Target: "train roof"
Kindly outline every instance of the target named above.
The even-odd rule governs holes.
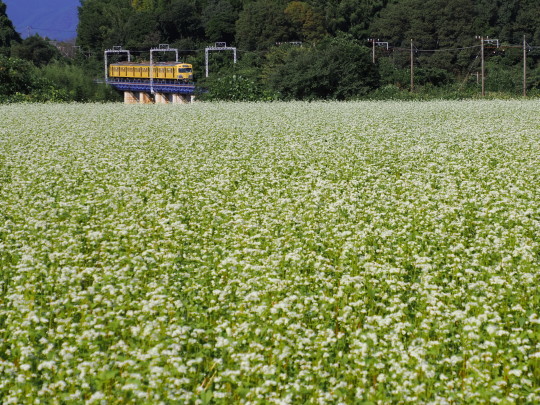
[[[111,66],[147,66],[151,63],[148,61],[144,62],[123,62],[111,63]],[[154,62],[153,65],[156,66],[170,66],[185,65],[189,65],[188,63],[182,62]]]

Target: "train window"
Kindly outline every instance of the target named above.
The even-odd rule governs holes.
[[[192,69],[188,68],[179,68],[178,71],[180,73],[191,73],[192,71]]]

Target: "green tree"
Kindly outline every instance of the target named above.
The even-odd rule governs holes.
[[[135,12],[129,0],[81,0],[81,5],[79,8],[79,22],[77,30],[77,37],[78,45],[88,50],[100,53],[105,49],[109,48],[116,45],[125,45],[129,38],[127,34],[129,31],[129,22],[130,18]],[[147,28],[143,26],[139,29],[143,30]]]
[[[66,101],[88,102],[91,101],[119,101],[120,97],[113,89],[102,84],[97,84],[93,82],[93,75],[89,75],[87,69],[77,65],[65,63],[55,62],[42,67],[39,72],[40,77],[44,79],[54,87],[61,94]]]
[[[161,10],[158,16],[158,23],[162,38],[167,42],[171,43],[180,39],[191,38],[201,38],[205,35],[201,19],[201,15],[202,11],[199,7],[197,3],[189,0],[172,0],[165,10]]]
[[[155,0],[132,0],[132,6],[135,10],[140,11],[151,11],[155,9],[157,5]]]
[[[297,40],[309,42],[315,41],[322,38],[326,33],[324,26],[324,17],[316,11],[310,4],[302,1],[293,1],[288,4],[284,11],[285,14],[293,30]]]
[[[234,8],[229,0],[211,0],[203,11],[203,23],[207,39],[212,42],[221,41],[232,43],[235,38],[235,34],[236,30],[235,23],[238,17],[238,13]]]
[[[535,0],[528,0],[523,6],[518,9],[513,27],[511,41],[514,43],[519,43],[524,34],[530,43],[540,44],[540,3]]]
[[[520,43],[524,34],[530,39],[529,40],[536,43],[540,41],[540,3],[536,0],[513,0],[503,1],[476,0],[476,7],[483,30],[482,34],[498,38],[502,41],[514,43]]]
[[[389,41],[394,45],[399,46],[407,44],[410,39],[414,38],[415,42],[429,48],[435,47],[437,43],[437,39],[435,36],[435,23],[436,15],[440,12],[440,8],[435,8],[435,2],[440,0],[401,0],[401,1],[391,4],[381,12],[380,16],[374,21],[370,28],[371,36],[377,37]]]
[[[228,74],[217,77],[213,77],[206,81],[206,83],[210,91],[206,94],[201,95],[203,99],[208,100],[247,101],[264,101],[273,100],[276,96],[267,90],[253,79],[236,74]]]
[[[476,19],[477,15],[475,11],[474,4],[469,0],[439,0],[436,4],[439,8],[440,12],[439,16],[435,23],[435,34],[437,41],[434,48],[461,48],[476,45],[475,35],[477,35]],[[461,50],[433,53],[430,57],[430,65],[435,68],[449,71],[456,75],[461,75],[467,71],[478,50],[474,49],[459,49]]]
[[[474,5],[468,0],[402,0],[395,3],[389,4],[374,21],[371,27],[371,32],[374,37],[382,38],[395,46],[408,47],[412,38],[416,47],[423,49],[460,48],[474,45],[477,28],[475,24],[476,16]],[[472,49],[457,49],[452,52],[426,52],[416,55],[417,62],[423,67],[450,70],[457,74],[467,69],[476,51]],[[399,65],[403,66],[408,63],[409,58],[408,54],[402,52],[396,59]]]
[[[31,62],[14,58],[10,58],[0,55],[0,95],[7,96],[17,93],[26,94],[30,93],[33,89],[36,77],[36,68]]]
[[[284,12],[285,8],[285,4],[268,0],[259,0],[246,5],[240,14],[236,24],[236,35],[237,45],[245,50],[260,50],[267,49],[272,46],[277,42],[284,41],[289,41],[291,38],[291,28]]]
[[[314,47],[291,47],[282,58],[282,64],[276,66],[274,70],[269,76],[269,80],[274,90],[281,94],[284,99],[336,99],[341,100],[364,96],[377,87],[379,80],[377,68],[371,62],[369,49],[347,35],[341,35],[337,37],[324,39]]]
[[[7,6],[0,0],[0,55],[9,55],[9,50],[13,43],[17,43],[21,41],[21,37],[15,30],[12,22],[8,17],[6,12]]]
[[[340,31],[349,33],[358,38],[366,38],[369,34],[368,29],[375,16],[383,9],[385,8],[388,2],[387,0],[342,0],[335,2],[329,2],[326,8],[327,22],[329,30],[334,34]]]
[[[21,43],[13,44],[11,53],[13,57],[28,60],[32,62],[39,67],[47,64],[54,60],[58,60],[62,59],[62,56],[58,50],[47,41],[36,34],[23,40]]]
[[[0,55],[0,102],[9,102],[32,101],[42,102],[45,101],[62,101],[66,100],[65,93],[58,89],[50,82],[42,77],[37,69],[30,61],[14,58],[10,58]]]
[[[126,37],[127,39],[124,45],[128,49],[141,49],[146,50],[155,46],[161,42],[161,35],[155,11],[149,10],[142,10],[131,14],[126,25]]]

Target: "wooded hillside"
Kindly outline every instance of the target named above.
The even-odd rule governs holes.
[[[540,44],[540,3],[535,0],[311,0],[301,1],[267,0],[82,0],[78,33],[79,44],[87,49],[99,51],[110,46],[120,44],[130,47],[144,47],[158,42],[177,43],[182,45],[221,41],[225,41],[247,50],[267,49],[277,42],[290,41],[314,42],[326,35],[336,36],[338,32],[348,33],[360,40],[365,40],[374,36],[389,41],[395,46],[407,45],[411,37],[419,47],[432,49],[471,45],[476,35],[495,37],[506,43],[520,43],[524,34],[531,43]]]
[[[77,43],[86,51],[98,53],[115,45],[122,45],[128,49],[141,52],[160,43],[167,43],[184,51],[183,56],[199,68],[201,78],[204,47],[216,41],[223,41],[238,48],[243,62],[227,71],[239,73],[254,86],[286,98],[342,97],[338,94],[362,95],[378,87],[406,88],[409,84],[410,44],[412,38],[414,48],[415,82],[418,87],[459,86],[460,91],[475,84],[479,66],[480,44],[478,36],[497,38],[501,47],[486,50],[486,60],[492,79],[488,84],[488,90],[516,92],[521,84],[522,45],[524,35],[529,48],[529,69],[528,88],[533,89],[540,86],[539,61],[540,48],[540,4],[535,0],[324,0],[318,1],[253,0],[82,0]],[[345,81],[362,80],[361,84],[352,89],[342,89],[341,80],[328,80],[333,72],[347,75],[342,64],[366,74],[364,64],[369,63],[370,37],[389,44],[376,49],[377,68],[368,79],[349,76]],[[351,59],[344,60],[343,55],[328,56],[331,38],[340,38],[365,49],[357,51],[364,56],[351,64]],[[275,45],[301,41],[302,49],[293,49]],[[218,70],[227,66],[226,57],[213,62]],[[325,60],[327,64],[319,67],[320,60]],[[339,91],[328,90],[337,86]],[[235,83],[243,89],[242,83]]]
[[[193,64],[198,84],[209,90],[205,97],[233,100],[386,98],[437,97],[452,98],[473,97],[478,94],[481,49],[479,37],[497,39],[493,43],[485,41],[486,91],[496,96],[514,96],[522,94],[523,78],[523,40],[526,40],[527,91],[530,96],[540,92],[540,3],[535,0],[308,0],[303,1],[271,0],[81,0],[77,41],[78,56],[75,61],[62,60],[49,49],[47,43],[37,38],[21,40],[5,15],[5,7],[0,0],[0,54],[30,60],[37,66],[45,66],[51,79],[63,78],[60,65],[71,65],[71,75],[74,68],[80,69],[78,82],[102,77],[103,51],[118,45],[130,50],[136,60],[148,60],[148,49],[164,43],[180,50],[180,59]],[[231,55],[220,53],[211,54],[211,75],[206,79],[204,49],[215,42],[223,42],[238,48],[239,62],[233,65]],[[414,69],[414,92],[410,92],[411,55]],[[377,39],[377,46],[372,48],[371,37]],[[56,63],[51,72],[50,62]]]

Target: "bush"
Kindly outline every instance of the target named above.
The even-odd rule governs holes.
[[[54,60],[61,60],[63,58],[59,51],[47,41],[36,34],[36,35],[27,38],[20,43],[14,44],[11,49],[11,55],[16,58],[23,59],[30,61],[36,66],[44,66]]]
[[[273,89],[285,99],[334,99],[341,100],[361,97],[366,95],[379,85],[379,75],[375,65],[371,63],[369,48],[361,45],[350,36],[342,35],[334,38],[326,38],[314,47],[293,47],[284,55],[282,64],[277,64],[274,71],[270,73],[269,80]]]
[[[82,67],[75,65],[71,65],[59,63],[54,63],[43,67],[40,72],[43,78],[51,82],[58,88],[63,90],[67,94],[67,98],[71,101],[83,102],[92,101],[96,101],[100,102],[107,101],[116,101],[120,99],[119,94],[112,89],[102,84],[96,84],[92,76]]]
[[[449,100],[472,99],[480,97],[480,90],[475,86],[468,86],[455,84],[451,84],[444,86],[435,86],[429,84],[422,86],[416,86],[413,92],[408,89],[398,87],[394,85],[387,85],[379,88],[370,93],[366,98],[370,100],[421,100],[425,101],[430,100]]]
[[[210,79],[205,82],[210,90],[206,93],[201,94],[201,99],[210,101],[217,100],[240,101],[269,101],[274,99],[277,97],[271,92],[264,89],[253,80],[236,74],[232,74],[214,79]]]
[[[113,101],[120,100],[119,94],[107,86],[94,83],[92,77],[88,75],[84,68],[78,66],[59,63],[53,63],[38,69],[29,61],[16,58],[10,58],[0,55],[0,102],[43,102],[50,101],[54,102],[71,101]]]
[[[36,68],[31,62],[15,58],[10,58],[0,55],[0,97],[6,98],[17,93],[22,94],[29,94],[35,89],[36,83],[38,77]]]
[[[63,101],[68,99],[67,93],[57,88],[48,80],[41,77],[40,72],[31,62],[25,60],[14,58],[10,58],[0,55],[0,102],[4,103],[21,102]]]

